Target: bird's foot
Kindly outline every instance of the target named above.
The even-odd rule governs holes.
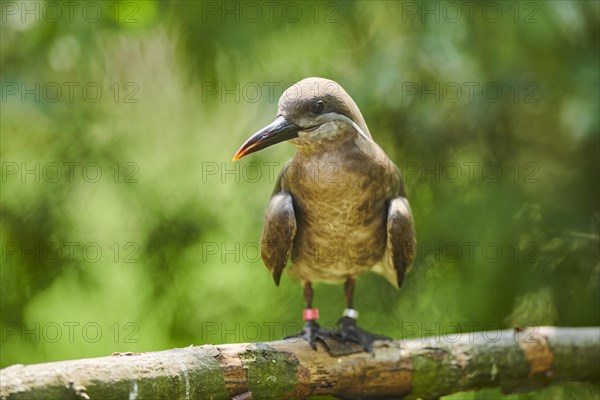
[[[299,338],[306,340],[313,350],[317,350],[316,340],[319,340],[325,343],[325,340],[332,338],[333,334],[331,331],[321,328],[319,324],[314,320],[307,320],[305,325],[301,332],[295,335],[285,337],[285,340]]]
[[[338,329],[332,333],[335,339],[343,343],[351,342],[359,344],[366,352],[373,353],[373,343],[378,340],[390,341],[392,339],[386,336],[379,335],[368,332],[358,327],[356,319],[346,316],[344,316],[337,321]]]

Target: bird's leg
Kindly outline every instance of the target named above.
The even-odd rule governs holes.
[[[357,325],[358,311],[353,308],[353,300],[355,280],[351,277],[348,277],[344,284],[344,290],[346,301],[346,308],[343,313],[343,317],[338,320],[338,330],[334,331],[334,336],[343,342],[352,342],[360,344],[365,351],[371,353],[373,344],[377,340],[391,340],[389,337],[373,334],[362,329]]]
[[[312,308],[313,292],[311,282],[305,280],[304,285],[304,297],[306,306],[303,312],[303,318],[305,321],[304,327],[299,334],[287,337],[285,339],[300,337],[307,341],[314,351],[317,349],[316,340],[323,340],[332,336],[332,332],[321,328],[317,321],[319,318],[319,312],[317,308]]]
[[[306,309],[312,309],[313,295],[313,291],[311,282],[305,280],[304,285],[304,297],[305,301]]]
[[[345,280],[344,287],[344,292],[346,300],[346,303],[347,309],[353,309],[353,302],[354,290],[355,282],[353,278],[349,277]]]

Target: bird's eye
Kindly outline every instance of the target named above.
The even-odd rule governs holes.
[[[323,101],[319,100],[312,104],[312,112],[315,114],[321,114],[323,111],[325,106],[324,105]]]

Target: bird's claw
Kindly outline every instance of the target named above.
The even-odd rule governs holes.
[[[368,332],[358,327],[356,320],[350,317],[344,316],[337,321],[338,329],[333,332],[333,337],[342,342],[351,342],[359,344],[364,350],[370,353],[373,353],[373,343],[378,340],[392,341],[392,339],[386,336],[379,335]]]
[[[301,332],[295,335],[285,337],[286,341],[288,339],[301,338],[308,342],[313,350],[317,350],[316,340],[319,340],[323,342],[326,339],[333,337],[333,332],[322,328],[320,326],[316,321],[308,320],[305,325]]]
[[[331,346],[335,346],[336,342],[342,344],[355,343],[362,347],[363,350],[373,354],[373,343],[378,340],[384,340],[388,341],[393,339],[386,336],[379,335],[368,332],[358,327],[356,320],[349,317],[342,317],[337,321],[338,329],[334,331],[331,331],[321,328],[317,322],[312,320],[307,321],[301,332],[295,335],[285,337],[286,340],[300,338],[306,341],[310,345],[313,350],[317,350],[317,341],[321,341],[327,350],[333,352]]]

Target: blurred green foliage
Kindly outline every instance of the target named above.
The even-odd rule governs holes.
[[[280,145],[233,163],[230,158],[245,138],[273,119],[279,94],[290,84],[310,75],[337,80],[356,100],[374,137],[402,169],[416,221],[419,251],[414,269],[398,292],[382,278],[369,273],[358,281],[356,301],[364,328],[399,338],[535,325],[583,326],[600,324],[599,201],[599,2],[403,2],[371,1],[278,3],[274,6],[233,2],[91,2],[92,7],[77,3],[3,1],[1,32],[2,234],[1,302],[2,344],[0,366],[106,355],[114,351],[151,351],[192,344],[273,340],[299,329],[302,298],[299,284],[284,276],[278,289],[255,252],[265,207],[274,182],[272,175],[294,153],[291,144]],[[316,300],[323,322],[335,322],[343,308],[341,287],[316,285]],[[508,398],[598,398],[598,387],[566,385]],[[496,390],[454,395],[455,399],[501,398]]]

